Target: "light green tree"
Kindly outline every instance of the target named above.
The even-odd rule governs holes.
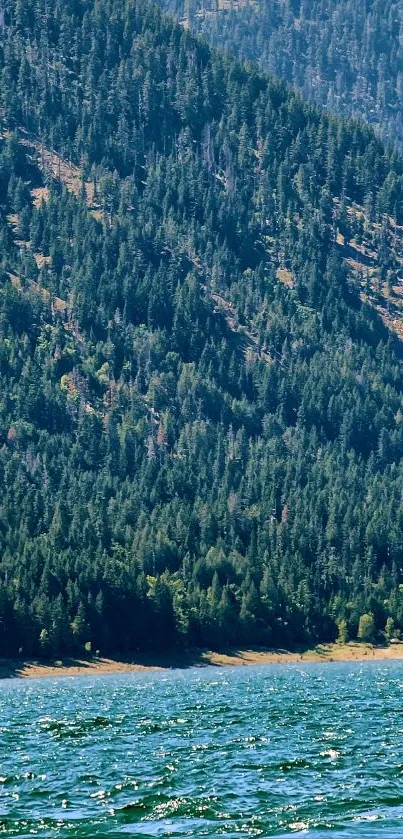
[[[337,621],[338,631],[337,643],[342,645],[347,643],[349,639],[348,634],[348,628],[347,621],[342,618]]]
[[[375,638],[375,629],[376,631],[374,615],[371,613],[365,613],[360,617],[357,636],[361,641],[369,643],[373,642]]]
[[[395,628],[395,624],[393,618],[389,616],[387,619],[385,627],[385,636],[388,642],[394,637],[395,637],[396,632]]]

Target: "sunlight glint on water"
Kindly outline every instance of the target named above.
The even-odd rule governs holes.
[[[394,837],[403,836],[403,663],[367,663],[224,669],[218,668],[194,669],[180,672],[0,682],[0,837],[140,837],[250,837],[257,836]]]

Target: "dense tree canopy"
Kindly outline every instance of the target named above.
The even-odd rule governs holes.
[[[160,5],[190,25],[194,31],[204,36],[212,44],[224,47],[237,56],[258,61],[264,71],[277,75],[298,88],[306,98],[337,113],[359,116],[375,126],[384,139],[392,142],[402,153],[403,147],[403,7],[399,0],[287,0],[160,0]]]
[[[358,632],[403,630],[402,553],[403,429],[401,347],[368,303],[345,258],[346,242],[371,237],[379,252],[376,272],[399,276],[401,266],[393,245],[403,220],[402,165],[363,124],[330,117],[304,104],[296,93],[202,44],[144,0],[5,0],[6,37],[1,54],[2,136],[0,150],[0,482],[0,653],[60,655],[90,648],[108,652],[192,644],[260,643],[289,645]]]

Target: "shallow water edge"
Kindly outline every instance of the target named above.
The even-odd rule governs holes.
[[[138,654],[131,657],[113,657],[71,658],[59,661],[14,659],[0,659],[0,679],[15,678],[37,678],[54,676],[104,675],[131,672],[141,672],[165,670],[183,670],[191,667],[218,666],[227,666],[232,667],[269,664],[294,664],[306,662],[330,663],[335,662],[353,662],[403,660],[403,643],[396,643],[389,646],[375,646],[368,644],[351,642],[347,644],[321,644],[311,649],[302,650],[298,652],[278,649],[251,648],[242,650],[232,649],[218,652],[209,650],[190,650],[186,652],[173,651],[162,654]]]

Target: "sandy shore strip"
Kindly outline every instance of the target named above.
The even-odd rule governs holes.
[[[265,664],[293,664],[307,662],[337,662],[403,660],[403,642],[384,647],[352,642],[344,645],[332,644],[319,645],[314,648],[300,652],[290,652],[278,649],[274,650],[264,649],[229,650],[224,652],[204,651],[195,650],[184,653],[174,653],[162,655],[139,655],[132,658],[119,659],[99,657],[88,659],[69,659],[62,661],[44,661],[0,659],[0,679],[11,678],[33,678],[55,676],[100,675],[127,672],[142,672],[175,669],[184,669],[197,666],[241,666]]]

